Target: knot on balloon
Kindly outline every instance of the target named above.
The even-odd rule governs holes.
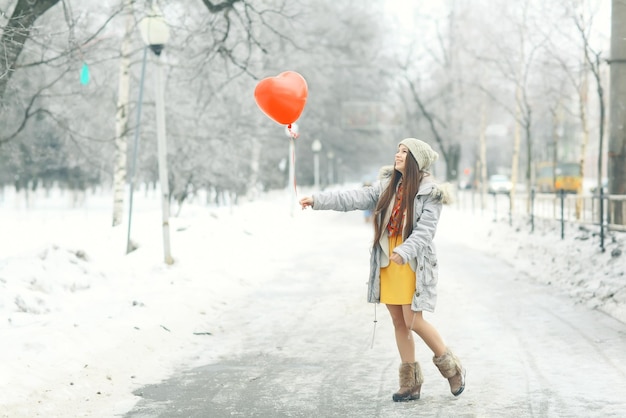
[[[292,130],[292,125],[291,123],[287,125],[287,131],[290,138],[295,140],[296,139],[300,136],[299,135],[296,131]]]

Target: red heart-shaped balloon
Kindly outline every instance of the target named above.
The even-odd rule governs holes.
[[[264,113],[279,124],[289,125],[297,120],[301,114],[304,108],[308,94],[308,89],[306,81],[299,73],[292,71],[285,71],[274,77],[265,78],[258,82],[254,92],[254,96],[257,104]]]

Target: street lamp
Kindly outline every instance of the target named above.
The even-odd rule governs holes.
[[[328,162],[328,184],[333,184],[334,182],[334,177],[333,168],[334,160],[333,162],[334,157],[334,153],[330,150],[327,154]]]
[[[335,183],[340,184],[342,183],[342,169],[343,165],[342,162],[343,162],[341,157],[337,157],[335,160],[334,173],[334,179]]]
[[[157,6],[153,6],[151,13],[140,21],[139,25],[142,38],[147,46],[154,52],[157,57],[160,56],[165,44],[168,42],[170,34],[168,25]]]
[[[167,163],[167,151],[165,117],[163,73],[161,62],[159,58],[163,49],[169,38],[169,27],[157,6],[153,6],[150,15],[142,19],[139,24],[141,35],[146,45],[154,52],[157,66],[156,81],[156,93],[155,97],[156,111],[157,135],[159,179],[161,189],[164,260],[166,264],[173,264],[170,248],[169,219],[169,189]]]
[[[322,147],[322,146],[321,142],[317,139],[315,139],[312,143],[311,148],[314,154],[314,187],[317,191],[319,188],[319,152],[321,151]]]

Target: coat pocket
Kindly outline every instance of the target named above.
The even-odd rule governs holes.
[[[423,257],[419,266],[421,280],[423,285],[428,286],[436,285],[438,280],[438,263],[436,255],[430,250]]]
[[[416,289],[412,304],[412,310],[417,311],[425,311],[434,312],[437,298],[438,264],[436,256],[430,249],[427,253],[418,259],[419,264],[418,267]]]

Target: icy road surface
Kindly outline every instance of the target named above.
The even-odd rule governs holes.
[[[375,306],[365,302],[371,228],[364,224],[362,213],[315,212],[308,210],[283,226],[290,229],[281,247],[260,269],[274,269],[276,279],[225,301],[221,316],[214,319],[216,332],[207,338],[207,351],[220,352],[219,361],[181,372],[161,383],[144,387],[134,393],[141,398],[127,417],[320,417],[606,417],[626,417],[626,325],[598,312],[577,304],[554,288],[536,283],[516,271],[506,262],[469,248],[455,240],[455,225],[445,223],[445,211],[436,239],[439,255],[439,298],[436,313],[426,315],[467,368],[466,391],[457,399],[450,394],[448,385],[431,362],[432,353],[416,338],[417,356],[426,377],[420,401],[394,404],[390,397],[397,388],[399,361],[389,315],[384,305],[377,305],[377,320],[373,344]],[[352,240],[336,239],[332,232],[339,228],[352,230]]]

